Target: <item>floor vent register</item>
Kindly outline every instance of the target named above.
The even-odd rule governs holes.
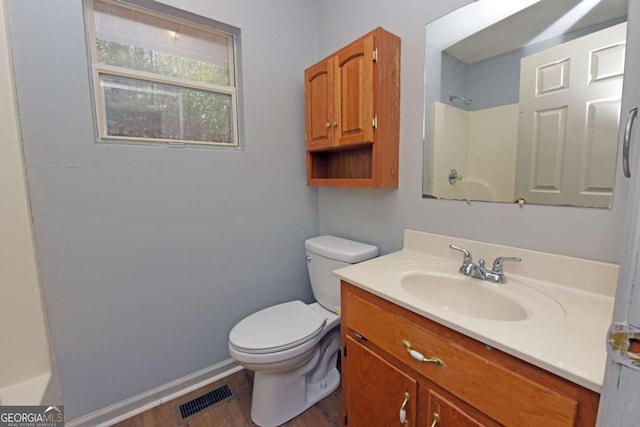
[[[178,408],[178,412],[182,420],[197,414],[232,397],[233,395],[229,386],[226,384],[208,392],[185,403],[180,405]]]

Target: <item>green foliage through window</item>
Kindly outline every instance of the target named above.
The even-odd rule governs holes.
[[[225,86],[229,86],[229,71],[228,66],[222,66],[140,47],[105,40],[97,39],[96,44],[98,62],[110,65],[167,76]]]
[[[233,36],[206,30],[172,18],[104,0],[93,0],[94,48],[94,75],[100,114],[99,120],[102,138],[168,141],[237,145],[235,99],[236,95],[233,55]]]

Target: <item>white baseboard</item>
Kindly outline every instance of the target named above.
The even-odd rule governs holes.
[[[157,387],[107,407],[67,422],[66,427],[107,427],[136,415],[219,380],[243,369],[238,363],[231,358],[171,382]]]

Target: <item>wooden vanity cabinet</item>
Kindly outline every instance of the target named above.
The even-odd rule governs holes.
[[[343,359],[343,381],[344,425],[362,427],[400,425],[400,411],[403,407],[404,399],[408,396],[407,402],[404,406],[407,427],[418,426],[431,426],[437,417],[437,425],[441,427],[500,427],[497,423],[475,410],[429,381],[422,379],[414,373],[397,367],[393,360],[389,361],[366,345],[361,339],[346,335],[345,343],[349,353]]]
[[[305,70],[305,135],[307,155],[307,181],[309,185],[367,187],[378,188],[396,188],[398,179],[399,110],[400,80],[400,38],[380,28],[378,28]]]
[[[408,425],[431,426],[437,413],[438,421],[437,426],[488,426],[536,427],[541,425],[562,427],[595,425],[599,394],[587,389],[436,323],[343,281],[342,286],[342,357],[344,409],[346,425],[400,425],[399,412],[405,390],[410,394],[407,415]],[[420,362],[409,355],[404,341],[426,357],[438,357],[442,364]],[[396,414],[393,423],[369,424],[361,422],[364,412],[369,419]],[[378,366],[383,366],[393,375],[378,375]],[[368,403],[371,394],[370,390],[376,391],[376,403]]]

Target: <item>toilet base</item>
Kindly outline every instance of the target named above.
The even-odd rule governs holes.
[[[292,372],[275,374],[256,371],[254,377],[251,412],[252,421],[262,427],[276,427],[288,421],[301,413],[336,390],[340,383],[340,374],[337,368],[337,359],[340,348],[340,338],[338,328],[327,335],[320,344],[312,362]],[[327,372],[318,376],[318,371],[323,369]]]

